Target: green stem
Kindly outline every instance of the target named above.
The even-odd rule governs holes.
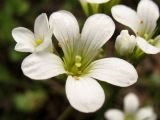
[[[92,12],[92,14],[98,13],[99,8],[99,4],[91,4]]]
[[[81,5],[84,12],[86,16],[89,16],[89,10],[88,3],[82,0],[80,0]]]
[[[63,120],[67,119],[67,118],[73,110],[74,109],[70,106],[68,106],[63,113],[59,116],[57,120]]]
[[[146,55],[140,48],[136,47],[131,57],[129,58],[128,56],[129,61],[135,66],[137,66],[140,62],[145,56]]]

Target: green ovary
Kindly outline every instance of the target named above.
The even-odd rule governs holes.
[[[125,120],[136,120],[135,116],[133,115],[129,114],[125,116]]]
[[[77,78],[83,74],[85,73],[82,71],[82,57],[78,55],[76,55],[74,60],[72,61],[69,62],[71,63],[66,63],[65,61],[65,67],[68,72],[68,74],[73,76],[77,79],[79,79]]]

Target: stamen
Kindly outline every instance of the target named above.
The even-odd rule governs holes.
[[[36,42],[37,46],[38,46],[43,43],[43,40],[41,39],[37,39]]]
[[[141,19],[140,24],[143,24],[145,22],[142,20]]]
[[[75,61],[76,62],[81,62],[82,58],[81,56],[77,55],[76,54]]]
[[[68,75],[73,75],[73,73],[68,71],[67,72]]]
[[[82,73],[81,68],[83,64],[82,63],[82,57],[80,55],[76,55],[73,60],[72,62],[74,62],[72,64],[67,66],[68,68],[67,69],[67,73],[68,75],[72,75],[74,78],[78,80],[79,79],[78,75],[79,77]]]
[[[77,80],[81,79],[77,76],[75,76],[73,77]]]
[[[149,37],[149,35],[148,34],[144,34],[144,38],[147,40]]]
[[[76,55],[75,60],[75,66],[78,68],[80,68],[82,64],[81,63],[82,57],[78,55]]]
[[[78,68],[80,68],[82,64],[80,63],[75,63],[75,66]]]

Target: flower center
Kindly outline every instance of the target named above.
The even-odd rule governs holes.
[[[43,43],[43,40],[41,39],[37,39],[36,42],[37,47],[38,46]]]
[[[136,120],[135,116],[131,114],[127,114],[125,117],[125,120]]]
[[[77,80],[78,80],[80,75],[84,74],[84,70],[83,72],[82,68],[83,70],[82,65],[82,57],[80,55],[76,55],[75,58],[76,59],[72,59],[74,60],[69,63],[65,63],[66,71],[69,71],[67,72],[70,76],[71,75]]]

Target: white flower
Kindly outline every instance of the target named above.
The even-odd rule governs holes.
[[[117,51],[119,55],[123,56],[131,54],[136,46],[136,42],[135,37],[134,35],[129,35],[128,30],[122,30],[120,34],[117,38],[115,44],[116,51]]]
[[[110,39],[114,32],[115,28],[115,24],[109,16],[102,14],[96,14],[88,18],[82,30],[81,36],[80,33],[79,26],[77,21],[75,17],[70,13],[66,11],[61,11],[53,13],[50,17],[49,22],[52,30],[60,45],[62,49],[64,54],[64,58],[61,58],[56,55],[52,53],[44,53],[44,52],[32,54],[23,60],[22,67],[23,73],[27,76],[32,79],[38,80],[42,80],[50,78],[64,73],[68,75],[65,88],[67,97],[71,105],[76,109],[82,112],[93,112],[99,109],[103,104],[105,99],[105,95],[103,90],[99,83],[96,80],[96,79],[107,82],[111,84],[119,86],[124,87],[128,86],[136,82],[138,77],[137,73],[135,69],[132,65],[125,61],[121,59],[115,58],[107,58],[99,60],[93,61],[97,55],[100,48]]]
[[[124,99],[124,112],[120,110],[116,109],[111,109],[106,112],[105,115],[106,120],[156,120],[157,117],[156,116],[152,107],[146,107],[138,109],[139,107],[139,100],[135,94],[131,93],[127,95]]]
[[[117,5],[112,8],[112,14],[115,19],[116,20],[121,23],[131,28],[135,33],[137,37],[136,39],[138,47],[145,53],[150,54],[156,54],[160,52],[160,35],[155,38],[153,38],[153,36],[156,30],[157,22],[157,21],[159,17],[159,10],[157,5],[151,0],[141,0],[138,5],[137,12],[136,12],[132,9],[124,5]]]
[[[47,51],[51,51],[53,50],[52,45],[51,37],[52,35],[50,31],[49,26],[47,15],[44,13],[43,13],[37,17],[35,21],[34,28],[34,33],[33,33],[29,30],[27,28],[21,27],[16,28],[12,30],[12,35],[14,39],[17,43],[15,47],[16,52],[17,51],[24,52],[29,52],[34,53],[32,52]]]

